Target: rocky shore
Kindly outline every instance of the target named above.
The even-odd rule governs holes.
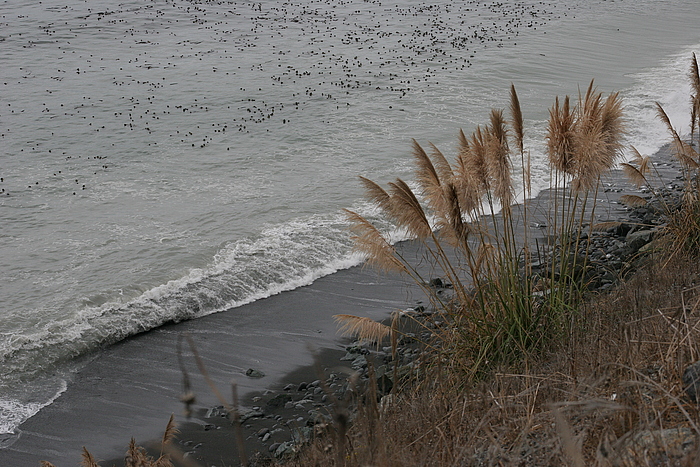
[[[325,349],[315,354],[315,365],[300,368],[286,376],[282,381],[265,391],[246,397],[238,414],[245,442],[246,456],[253,465],[264,465],[275,459],[283,459],[293,455],[311,438],[320,433],[340,415],[350,417],[357,395],[366,393],[369,380],[378,382],[376,389],[378,397],[388,396],[394,384],[394,363],[390,346],[381,347],[359,341],[351,341],[342,349]],[[190,420],[180,425],[177,446],[184,456],[207,466],[219,466],[240,465],[239,454],[235,441],[235,425],[231,413],[222,405],[198,410]],[[402,336],[399,340],[396,374],[403,381],[419,366],[423,348],[420,342],[429,340],[431,332],[407,327],[414,323],[413,319],[403,318]],[[419,303],[413,308],[405,310],[406,315],[425,317],[429,312]]]

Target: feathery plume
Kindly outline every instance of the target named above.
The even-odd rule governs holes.
[[[457,156],[457,163],[455,169],[454,183],[457,190],[461,207],[463,213],[470,213],[479,207],[479,203],[483,187],[482,178],[485,178],[485,173],[483,159],[483,154],[479,155],[476,147],[471,145],[469,141],[460,129],[460,137],[459,152]],[[477,140],[476,133],[471,136],[473,140]]]
[[[416,175],[417,180],[421,187],[431,207],[439,213],[444,211],[446,203],[443,195],[443,191],[440,178],[432,162],[425,151],[415,139],[413,139],[413,154],[416,161],[417,170]]]
[[[639,196],[635,195],[622,195],[619,199],[620,202],[628,206],[632,207],[643,206],[647,204],[647,200]]]
[[[390,197],[388,193],[376,183],[364,177],[360,176],[361,183],[364,185],[365,191],[365,197],[371,202],[381,209],[385,214],[391,216],[392,214]]]
[[[700,105],[698,105],[698,96],[691,94],[690,98],[691,104],[691,123],[690,128],[691,144],[693,141],[697,121],[698,119],[698,110],[700,110]]]
[[[522,111],[514,85],[511,83],[510,102],[510,110],[512,118],[511,124],[514,132],[517,146],[520,154],[524,154],[524,128]]]
[[[333,315],[340,327],[338,331],[344,335],[352,335],[363,341],[375,342],[379,346],[383,338],[390,335],[391,331],[391,327],[378,322],[366,317],[360,317],[352,315],[343,314]]]
[[[690,76],[691,80],[691,83],[696,95],[700,95],[700,70],[698,64],[697,58],[695,52],[692,53],[691,68]]]
[[[449,183],[444,186],[445,193],[444,193],[447,204],[447,208],[444,214],[439,221],[439,229],[440,235],[450,243],[455,246],[463,247],[471,230],[469,224],[465,223],[462,218],[462,211],[460,205],[458,190],[454,183]]]
[[[469,149],[464,155],[464,169],[461,175],[468,181],[475,181],[479,193],[484,194],[490,189],[490,185],[486,165],[486,152],[487,140],[479,125],[470,137]]]
[[[451,165],[443,154],[433,143],[428,143],[431,149],[431,153],[433,164],[438,174],[440,179],[443,184],[453,179],[454,175]]]
[[[605,141],[603,137],[603,132],[601,114],[601,94],[595,92],[592,80],[583,100],[579,102],[577,125],[574,133],[575,149],[575,167],[571,186],[573,190],[579,191],[591,189],[602,171],[605,149]]]
[[[679,135],[673,126],[667,114],[659,102],[656,102],[657,111],[657,115],[662,121],[666,125],[667,129],[672,136],[674,143],[674,148],[673,155],[688,169],[698,168],[698,163],[688,154],[686,152],[689,146],[681,140]]]
[[[650,172],[650,168],[651,160],[649,156],[643,156],[634,146],[630,146],[633,154],[633,158],[630,162],[637,164],[637,169],[638,167],[639,172],[646,176]]]
[[[571,110],[569,96],[566,96],[560,108],[559,97],[556,97],[554,106],[550,110],[546,137],[547,141],[547,152],[550,163],[554,169],[562,173],[572,174],[574,167],[575,141],[574,143],[575,121],[574,114]]]
[[[406,228],[411,234],[419,239],[424,239],[431,235],[432,230],[425,213],[415,195],[407,184],[402,179],[397,179],[395,183],[389,183],[391,190],[392,210],[396,222],[401,226]]]
[[[623,171],[629,180],[633,183],[638,187],[646,186],[648,182],[644,174],[640,170],[628,163],[622,163],[621,166]]]
[[[460,152],[468,149],[469,147],[469,142],[462,129],[459,130],[458,139],[458,149]]]
[[[691,83],[693,90],[693,94],[691,94],[691,142],[692,142],[696,127],[698,126],[700,117],[700,71],[698,66],[697,57],[693,51],[692,55],[690,75]]]
[[[640,165],[642,161],[644,158],[638,150],[634,146],[630,146],[630,147],[632,151],[632,159],[630,162]]]
[[[85,447],[83,447],[81,457],[81,466],[84,467],[99,467],[99,466],[92,455],[91,454]]]
[[[596,92],[591,81],[583,102],[579,104],[578,118],[574,135],[576,160],[572,188],[577,191],[591,189],[597,182],[602,174],[612,168],[622,152],[625,131],[624,126],[622,104],[618,93],[611,94],[603,102],[601,93]]]
[[[162,440],[161,447],[161,456],[163,455],[163,451],[164,447],[170,443],[175,437],[179,432],[179,431],[174,420],[174,414],[171,414],[170,418],[166,426]]]
[[[513,199],[513,191],[511,175],[511,171],[510,150],[508,146],[506,122],[503,117],[503,112],[495,109],[491,111],[490,123],[488,130],[488,144],[486,154],[486,164],[487,172],[492,183],[494,195],[501,205],[504,210],[510,209]]]
[[[346,209],[345,213],[348,219],[351,223],[351,229],[354,233],[353,240],[355,250],[365,254],[368,258],[368,262],[385,271],[394,270],[402,271],[404,267],[403,263],[396,257],[394,248],[379,231],[375,226],[360,215],[352,211]]]
[[[618,92],[609,95],[605,101],[601,111],[601,127],[602,137],[605,143],[605,169],[611,168],[624,149],[623,140],[626,130],[624,122],[622,102]]]

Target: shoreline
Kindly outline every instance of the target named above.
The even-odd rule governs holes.
[[[382,320],[392,311],[412,303],[417,289],[395,275],[383,275],[369,268],[357,266],[319,279],[310,285],[269,297],[225,312],[175,324],[170,324],[130,338],[104,349],[73,377],[64,393],[19,427],[19,435],[14,443],[0,450],[0,465],[34,466],[44,459],[59,467],[78,465],[83,445],[99,460],[122,458],[132,435],[138,442],[159,437],[171,413],[175,413],[178,424],[186,420],[179,398],[182,393],[182,378],[176,352],[178,336],[187,333],[192,337],[212,379],[224,394],[229,395],[231,379],[236,379],[241,400],[275,385],[291,371],[312,364],[313,359],[307,346],[319,349],[343,349],[343,339],[337,335],[333,314],[356,314]],[[197,402],[194,408],[206,410],[219,404],[201,377],[189,352],[183,352]],[[252,378],[244,374],[250,368],[263,372],[266,377]]]
[[[208,462],[232,465],[237,457],[229,431],[221,428],[229,422],[211,410],[219,405],[200,377],[191,358],[187,368],[198,400],[195,420],[188,421],[181,416],[183,407],[178,399],[182,391],[181,376],[175,349],[178,334],[190,333],[212,378],[223,393],[230,394],[228,387],[232,378],[237,381],[244,413],[285,392],[306,399],[307,390],[299,391],[299,385],[317,380],[308,343],[320,350],[322,367],[330,370],[339,365],[347,341],[338,336],[331,315],[340,313],[353,314],[383,320],[395,309],[405,309],[424,300],[422,292],[404,279],[358,266],[321,278],[312,284],[221,313],[190,321],[168,325],[128,339],[106,349],[76,375],[66,391],[52,404],[20,426],[20,435],[16,442],[0,451],[0,461],[13,465],[38,465],[40,460],[50,461],[58,467],[78,465],[83,445],[98,459],[109,459],[105,465],[119,464],[132,436],[140,443],[160,438],[170,413],[175,413],[181,432],[178,438],[182,446],[201,453]],[[311,408],[286,407],[284,405],[251,420],[245,437],[249,458],[256,449],[268,456],[273,443],[285,443],[285,437],[272,432],[278,417],[297,420]],[[640,192],[623,178],[620,170],[605,179],[597,210],[599,221],[618,219],[627,211],[615,201],[622,195]],[[673,175],[674,168],[666,147],[653,156],[655,161],[667,164],[666,175]],[[549,201],[548,190],[544,190],[528,203],[546,206]],[[249,367],[267,374],[262,378],[247,378],[244,373]],[[543,228],[533,226],[532,218],[530,228],[534,235],[543,235]],[[310,398],[312,407],[323,409],[323,401]],[[287,438],[292,438],[290,430],[282,430]],[[417,251],[409,241],[405,247]]]
[[[253,416],[242,423],[248,459],[256,465],[255,461],[268,462],[290,455],[313,435],[316,424],[329,422],[335,409],[332,403],[325,398],[321,401],[306,389],[306,385],[319,388],[319,379],[327,378],[325,389],[336,387],[342,378],[338,373],[350,374],[356,371],[362,377],[367,377],[367,366],[351,368],[347,357],[359,344],[354,340],[346,348],[347,353],[325,349],[319,356],[316,364],[298,369],[288,374],[278,385],[270,387],[250,400],[249,407],[253,406]],[[209,409],[205,416],[210,427],[200,421],[181,424],[177,447],[203,465],[239,465],[238,451],[233,442],[235,433],[230,422],[223,412],[223,407]],[[640,221],[656,220],[659,214],[647,212],[647,207],[639,209],[628,208],[618,202],[621,196],[631,194],[641,194],[640,190],[631,184],[619,169],[610,174],[611,181],[601,191],[601,196],[605,197],[605,208],[597,207],[596,212],[600,222],[617,221],[633,225]],[[601,293],[613,287],[626,271],[611,264],[620,259],[616,255],[609,255],[596,260],[598,271],[606,271],[596,282],[594,290]],[[671,159],[669,146],[665,145],[653,158],[666,186],[674,185],[678,178],[676,162]],[[618,249],[613,245],[637,230],[616,227],[600,233],[598,245],[603,252],[606,247],[610,252]],[[537,211],[543,204],[548,205],[551,201],[552,189],[542,190],[535,198],[526,202],[535,204]],[[386,351],[375,351],[365,346],[372,359],[375,368],[390,359]],[[533,233],[542,233],[542,226],[533,218],[530,228]],[[286,401],[286,407],[270,404],[280,399]],[[408,349],[410,363],[410,346],[400,345],[400,353]],[[639,244],[627,257],[632,258],[639,249]],[[213,412],[221,417],[214,420],[208,416]],[[647,224],[642,232],[656,228]],[[326,394],[315,388],[315,396]],[[325,417],[320,423],[317,419],[318,413]],[[545,239],[544,235],[533,235],[533,238]],[[294,406],[299,401],[310,406]],[[286,430],[286,436],[278,434]],[[305,429],[306,435],[299,435]],[[117,466],[124,465],[114,461]]]

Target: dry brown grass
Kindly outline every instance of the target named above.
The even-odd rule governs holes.
[[[651,263],[619,287],[615,293],[599,297],[587,303],[570,341],[550,349],[548,355],[495,371],[481,382],[465,382],[436,364],[430,373],[413,388],[395,396],[378,411],[362,407],[346,435],[346,450],[341,456],[325,437],[317,438],[291,465],[399,466],[510,465],[689,465],[695,454],[693,450],[656,446],[647,439],[644,450],[635,450],[633,440],[672,428],[689,429],[698,436],[698,406],[686,400],[680,379],[684,367],[698,358],[700,337],[700,268],[696,262],[676,260],[662,269],[658,262]]]

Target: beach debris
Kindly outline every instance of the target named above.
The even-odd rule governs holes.
[[[265,375],[262,371],[250,368],[246,370],[245,375],[252,378],[261,378],[265,376]]]

